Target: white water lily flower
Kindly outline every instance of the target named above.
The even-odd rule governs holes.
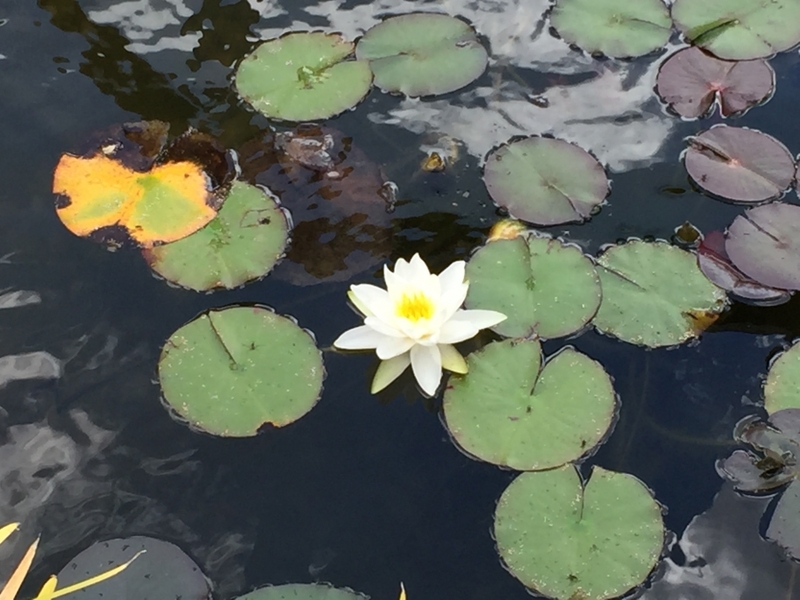
[[[482,329],[492,327],[507,317],[499,312],[488,310],[465,310],[460,308],[467,294],[469,284],[465,280],[465,261],[456,261],[438,275],[432,274],[420,256],[416,253],[410,261],[398,260],[393,271],[383,266],[387,290],[368,284],[352,285],[348,294],[353,304],[365,315],[364,325],[346,331],[333,342],[338,349],[355,350],[374,349],[382,361],[372,382],[372,393],[376,393],[400,376],[410,364],[416,379],[425,394],[431,397],[437,392],[442,376],[442,368],[459,373],[467,373],[467,364],[453,344],[472,338]]]

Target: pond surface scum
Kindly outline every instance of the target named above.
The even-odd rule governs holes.
[[[564,600],[608,599],[635,589],[645,600],[800,600],[800,425],[800,299],[800,210],[797,191],[800,0],[641,0],[488,0],[3,0],[0,14],[0,277],[0,590],[38,535],[36,559],[18,598],[33,598],[52,572],[62,588],[137,558],[122,572],[66,599],[113,598],[395,600],[403,583],[403,600],[558,598]],[[410,369],[373,396],[371,381],[392,381],[374,352],[344,353],[331,345],[343,332],[363,324],[347,302],[372,321],[349,286],[384,284],[417,253],[435,275],[466,260],[466,310],[498,310],[509,318],[456,345],[470,369],[447,368],[438,394],[422,394]],[[435,320],[436,309],[418,303],[391,322]],[[198,221],[188,227],[178,210],[153,212],[176,200]]]

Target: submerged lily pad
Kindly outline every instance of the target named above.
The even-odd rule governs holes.
[[[444,14],[414,13],[389,18],[368,30],[356,45],[356,57],[361,60],[368,60],[375,77],[375,84],[385,91],[402,93],[412,97],[443,94],[457,90],[469,84],[484,72],[487,62],[487,53],[472,27],[459,19]]]
[[[586,151],[575,145],[562,140],[534,136],[513,141],[502,145],[488,155],[484,169],[484,181],[490,195],[496,204],[507,209],[515,217],[539,225],[551,225],[586,221],[603,202],[609,191],[609,183],[602,165]]]
[[[131,170],[118,161],[101,154],[87,158],[63,154],[54,173],[53,192],[60,195],[56,205],[57,214],[66,227],[77,236],[93,236],[104,242],[127,238],[144,247],[180,239],[198,230],[214,218],[218,204],[202,168],[193,162],[174,162],[156,166],[144,173]]]
[[[550,17],[553,26],[561,37],[568,43],[573,44],[592,54],[599,53],[616,58],[642,56],[665,45],[671,34],[672,22],[666,5],[660,0],[637,0],[633,2],[626,0],[557,0]]]
[[[321,355],[311,335],[289,318],[277,315],[267,308],[255,306],[234,306],[205,312],[177,330],[164,345],[158,364],[159,379],[164,399],[169,406],[192,426],[212,434],[238,437],[255,435],[264,424],[280,427],[299,419],[311,409],[319,398],[324,372]]]
[[[779,355],[771,362],[764,388],[765,407],[768,413],[772,414],[784,409],[800,409],[800,345],[796,344]]]
[[[338,35],[319,32],[293,32],[261,44],[239,64],[235,77],[235,86],[240,96],[267,117],[291,121],[299,121],[329,118],[353,107],[365,97],[371,86],[372,74],[366,61],[347,60],[353,52],[355,45]]]
[[[477,251],[469,261],[466,272],[470,285],[466,303],[469,308],[495,310],[507,315],[507,319],[493,328],[497,333],[509,337],[531,337],[552,338],[564,336],[579,330],[591,320],[600,305],[601,295],[600,282],[592,261],[577,248],[548,237],[531,235],[491,242]]]
[[[288,240],[289,223],[275,198],[258,188],[242,182],[235,182],[216,218],[202,229],[179,241],[145,250],[144,255],[151,268],[169,281],[190,289],[202,291],[218,288],[232,289],[268,273],[283,254]]]
[[[728,458],[718,462],[717,467],[720,474],[733,482],[737,490],[752,493],[769,493],[789,484],[778,500],[766,533],[768,539],[775,542],[785,549],[792,558],[800,560],[800,525],[796,516],[800,511],[800,429],[800,409],[791,408],[771,413],[768,423],[749,416],[738,424],[734,433],[736,440],[752,447],[752,451],[737,450]]]
[[[787,148],[774,138],[756,130],[719,125],[691,138],[684,158],[687,171],[696,184],[710,193],[728,200],[745,203],[756,203],[779,197],[791,186],[795,175],[795,162]]]
[[[749,277],[766,286],[787,290],[800,290],[800,206],[779,202],[750,209],[736,218],[728,229],[725,248],[733,264]]]
[[[689,42],[705,49],[722,59],[731,60],[745,60],[766,57],[793,47],[800,42],[800,2],[794,0],[711,0],[676,0],[671,9],[672,17],[677,27]]]
[[[694,255],[664,242],[648,242],[633,240],[624,244],[610,247],[599,256],[597,270],[602,283],[603,299],[593,323],[599,330],[627,342],[653,347],[675,345],[696,337],[713,322],[726,305],[726,293],[708,280],[699,268]]]
[[[740,61],[724,61],[710,55],[695,46],[681,50],[670,56],[659,69],[656,85],[657,92],[664,102],[679,115],[688,118],[696,118],[708,115],[715,103],[719,106],[720,112],[725,117],[744,112],[751,107],[766,101],[771,95],[774,89],[775,74],[771,66],[764,60]]]
[[[719,231],[712,231],[705,235],[697,250],[699,267],[708,278],[718,286],[728,291],[738,298],[763,306],[772,306],[784,303],[790,299],[791,295],[789,291],[764,286],[740,271],[731,261],[725,248],[725,235]]]
[[[178,547],[169,542],[142,536],[106,540],[94,544],[76,556],[57,576],[61,589],[125,563],[137,554],[142,552],[126,569],[110,578],[81,590],[61,596],[67,600],[106,600],[110,599],[147,600],[178,598],[185,600],[207,600],[212,594],[210,584],[198,565]]]
[[[604,437],[613,421],[617,403],[610,377],[599,363],[567,346],[549,359],[543,367],[539,341],[505,341],[491,343],[468,357],[469,373],[463,377],[453,376],[444,394],[443,405],[445,424],[452,437],[467,453],[487,462],[520,470],[537,470],[553,468],[574,460],[591,451]]]
[[[284,585],[268,586],[253,591],[237,598],[236,600],[368,600],[368,597],[348,589],[338,589],[326,584],[288,584]]]
[[[520,474],[502,494],[495,513],[494,534],[500,556],[514,576],[536,593],[560,600],[603,600],[620,596],[644,582],[659,560],[665,539],[661,508],[645,485],[632,475],[594,468],[588,482],[582,484],[580,475],[572,464],[550,471]]]

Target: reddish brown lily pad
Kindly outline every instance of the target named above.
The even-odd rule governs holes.
[[[766,60],[736,61],[724,61],[710,55],[696,47],[688,47],[670,56],[662,65],[659,71],[656,84],[657,93],[668,106],[679,115],[688,118],[698,118],[710,113],[715,103],[719,106],[721,114],[725,117],[745,112],[749,108],[765,101],[770,97],[774,89],[775,73]]]
[[[718,286],[728,291],[739,298],[761,305],[775,305],[784,303],[790,299],[791,294],[785,290],[768,287],[761,284],[741,272],[731,261],[725,248],[725,234],[720,231],[713,231],[706,234],[700,243],[697,251],[699,267],[708,278]]]
[[[704,190],[723,199],[746,203],[758,203],[781,196],[792,185],[795,174],[795,162],[787,148],[775,138],[755,130],[724,125],[718,125],[690,139],[690,144],[684,156],[685,166],[692,180]]]
[[[786,290],[800,290],[800,206],[779,202],[749,209],[745,214],[737,217],[729,227],[726,238],[725,249],[733,264],[746,275],[765,286]]]

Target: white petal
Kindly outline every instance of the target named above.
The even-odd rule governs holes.
[[[401,329],[388,324],[383,320],[375,316],[370,316],[365,318],[365,325],[372,328],[382,334],[391,337],[408,337]]]
[[[425,395],[432,397],[435,395],[440,383],[442,374],[441,363],[441,355],[438,346],[430,346],[414,345],[410,352],[411,363],[414,375],[418,383]]]
[[[464,282],[456,285],[451,285],[447,292],[443,291],[440,303],[439,310],[443,321],[449,320],[458,310],[464,302],[468,291],[468,284]]]
[[[348,330],[341,334],[333,343],[336,348],[347,350],[352,350],[375,349],[388,337],[367,326],[360,326],[355,328]]]
[[[387,291],[376,286],[368,284],[357,284],[351,286],[350,290],[367,316],[372,316],[390,324],[393,317],[393,304]]]
[[[376,353],[381,360],[387,360],[407,352],[413,347],[415,343],[413,339],[407,338],[390,337],[382,336],[383,338],[376,348]]]
[[[468,366],[464,358],[453,345],[446,344],[441,344],[439,347],[442,359],[442,367],[454,373],[465,374],[468,372]]]
[[[347,293],[348,298],[355,308],[364,316],[370,316],[371,314],[364,304],[358,299],[351,289]]]
[[[501,313],[495,311],[478,309],[476,310],[458,310],[441,328],[439,339],[439,343],[455,343],[469,339],[475,336],[479,330],[491,327],[508,318]]]
[[[405,259],[401,258],[396,261],[394,270],[394,274],[403,279],[407,280],[410,275],[410,271],[411,271],[409,263]]]
[[[454,290],[460,289],[460,286],[465,283],[465,261],[455,261],[439,274],[440,283],[441,283],[442,294],[449,294],[451,289]]]
[[[417,283],[427,282],[429,279],[431,274],[426,264],[417,252],[411,259],[409,263],[409,273],[407,278],[410,282]]]
[[[410,364],[410,355],[406,353],[387,360],[381,361],[375,374],[371,386],[371,393],[375,394],[385,388],[402,374]]]

